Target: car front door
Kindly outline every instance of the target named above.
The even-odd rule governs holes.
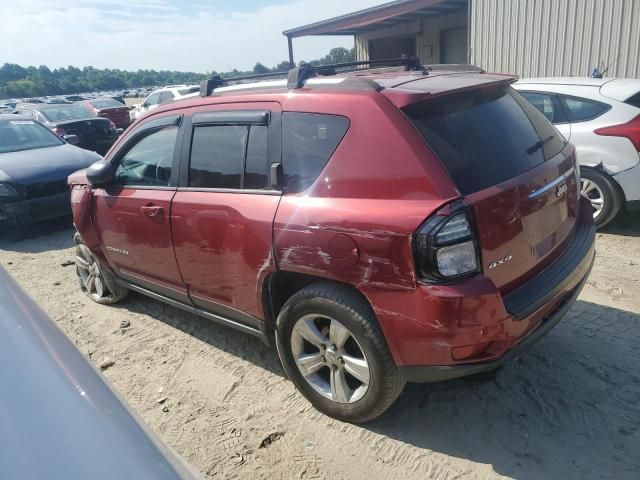
[[[185,119],[185,135],[181,168],[180,184],[172,205],[172,226],[175,254],[192,302],[198,307],[253,328],[260,328],[264,315],[261,299],[263,282],[275,268],[272,250],[272,225],[282,193],[271,186],[268,173],[272,165],[281,162],[281,108],[278,103],[260,103],[225,105],[197,109]]]
[[[181,126],[182,116],[171,115],[145,121],[135,129],[124,144],[108,159],[117,166],[114,181],[105,188],[94,188],[93,218],[101,239],[100,243],[104,254],[111,267],[120,278],[145,288],[183,302],[188,302],[186,287],[182,281],[173,250],[170,223],[171,202],[176,192],[178,169],[173,166],[180,153],[182,131]]]

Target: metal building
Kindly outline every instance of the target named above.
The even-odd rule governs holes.
[[[290,58],[293,63],[293,38],[311,35],[354,35],[357,60],[391,58],[406,54],[418,55],[424,64],[450,63],[471,63],[490,71],[516,74],[522,77],[555,76],[584,76],[597,67],[608,67],[607,76],[626,77],[640,77],[640,0],[400,0],[283,32],[288,37]]]

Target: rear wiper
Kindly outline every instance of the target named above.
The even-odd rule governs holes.
[[[550,136],[542,140],[540,140],[526,150],[527,154],[531,155],[533,154],[544,147],[544,145],[556,137]]]

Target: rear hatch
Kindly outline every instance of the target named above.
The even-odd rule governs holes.
[[[124,123],[128,123],[130,119],[129,116],[129,108],[124,106],[120,107],[107,108],[98,110],[97,115],[100,117],[107,118],[113,121],[117,125]]]
[[[110,120],[105,118],[91,118],[82,120],[74,120],[66,122],[58,122],[56,126],[63,129],[66,134],[77,135],[80,141],[78,146],[85,148],[91,148],[95,146],[100,146],[113,142],[116,132],[112,129]]]
[[[505,294],[533,276],[561,254],[576,222],[579,198],[576,163],[574,150],[548,120],[504,81],[494,84],[438,96],[410,105],[403,110],[448,172],[473,214],[478,237],[483,272]]]

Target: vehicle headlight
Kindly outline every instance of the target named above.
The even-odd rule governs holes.
[[[14,197],[19,196],[17,191],[11,186],[7,184],[3,183],[0,183],[0,198],[10,197]]]

